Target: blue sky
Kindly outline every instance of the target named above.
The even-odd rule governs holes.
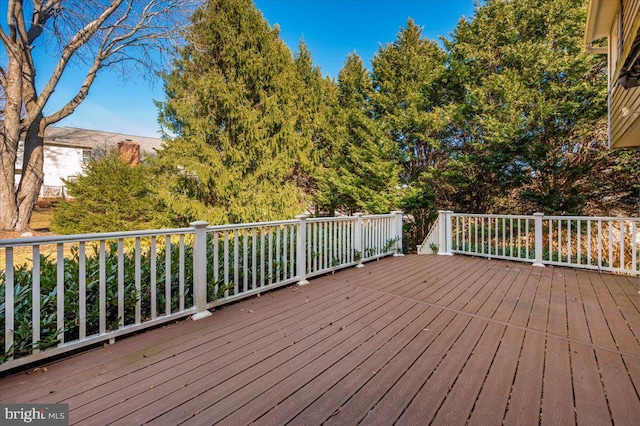
[[[474,0],[254,0],[255,4],[263,13],[270,25],[279,24],[282,38],[292,51],[296,51],[299,41],[303,37],[312,54],[315,64],[321,67],[323,74],[336,77],[348,54],[355,51],[361,56],[367,66],[381,45],[393,42],[401,27],[405,27],[408,18],[412,17],[416,23],[424,28],[424,36],[436,40],[441,36],[448,37],[462,16],[471,17],[474,9]],[[96,80],[87,98],[70,117],[58,123],[57,126],[71,126],[143,136],[158,136],[157,110],[152,100],[163,100],[162,82],[158,80],[151,81],[132,75],[126,77],[110,72],[103,72]],[[51,100],[51,106],[44,111],[49,113],[57,106],[73,97],[83,77],[79,70],[71,68],[61,82]],[[39,50],[39,56],[34,59],[40,68],[39,78],[49,77],[46,72],[54,62]]]

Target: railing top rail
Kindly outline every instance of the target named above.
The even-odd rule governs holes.
[[[94,241],[105,240],[114,240],[122,238],[150,237],[152,236],[181,235],[193,233],[194,228],[175,228],[171,229],[152,230],[134,231],[128,231],[90,234],[77,234],[54,236],[33,237],[8,239],[0,239],[0,248],[10,247],[41,245],[63,243],[70,243]]]
[[[492,214],[483,214],[461,213],[453,213],[451,217],[476,217],[491,218],[495,218],[520,219],[534,219],[536,216],[528,215],[514,215]]]
[[[378,215],[363,215],[362,218],[365,219],[369,219],[388,218],[392,218],[396,215],[392,214],[380,214]]]
[[[341,216],[337,217],[322,217],[308,218],[307,221],[310,222],[326,222],[347,221],[355,221],[357,217],[353,216]]]
[[[252,223],[232,224],[218,225],[208,226],[206,231],[226,231],[242,229],[246,229],[262,227],[276,226],[285,225],[289,225],[298,223],[298,220],[285,220],[281,221],[261,222]]]
[[[114,240],[122,238],[130,238],[175,235],[184,235],[194,233],[194,228],[190,227],[184,228],[160,229],[153,230],[131,231],[113,232],[89,234],[77,234],[54,236],[31,237],[25,238],[0,239],[0,248],[66,243],[73,243],[106,240]],[[240,229],[244,229],[297,224],[298,220],[293,219],[279,221],[248,223],[217,225],[208,226],[206,231],[227,231]],[[308,218],[308,222],[325,222],[352,221],[356,220],[356,216],[343,216],[339,217]],[[362,216],[363,219],[386,218],[392,218],[393,214],[383,214],[381,215],[372,215]]]
[[[580,220],[603,221],[633,221],[640,222],[640,217],[608,217],[586,216],[556,216],[544,215],[542,220]],[[472,217],[503,218],[509,218],[534,219],[535,216],[531,215],[514,215],[492,214],[455,213],[454,213],[453,212],[452,217]]]
[[[640,217],[606,217],[584,216],[546,216],[546,215],[542,218],[545,220],[579,220],[602,221],[633,221],[640,222]]]

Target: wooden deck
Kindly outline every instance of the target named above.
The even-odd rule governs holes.
[[[363,424],[454,425],[465,424],[600,424],[639,425],[640,413],[640,298],[638,277],[625,277],[561,268],[536,268],[526,264],[466,257],[412,256],[383,260],[315,279],[307,286],[286,288],[216,310],[213,316],[196,322],[183,321],[57,361],[29,373],[20,373],[0,379],[0,402],[56,402],[69,404],[71,424],[229,424]]]

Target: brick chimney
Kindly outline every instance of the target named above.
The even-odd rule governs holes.
[[[125,162],[131,165],[138,165],[140,161],[140,148],[139,144],[129,139],[118,143],[118,148],[120,159]]]

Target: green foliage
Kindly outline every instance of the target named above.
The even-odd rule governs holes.
[[[337,87],[336,83],[328,78],[323,78],[319,67],[313,65],[311,53],[302,40],[299,45],[299,50],[294,55],[294,63],[296,75],[303,88],[297,92],[298,104],[296,130],[302,137],[307,138],[312,142],[310,154],[304,166],[295,171],[294,177],[298,185],[306,194],[313,194],[317,189],[318,173],[325,158],[331,153],[333,130],[333,106]]]
[[[176,137],[167,137],[166,147],[159,153],[155,168],[160,177],[159,197],[165,201],[169,223],[181,225],[195,219],[218,223],[265,221],[290,217],[304,211],[304,195],[297,182],[301,170],[308,166],[312,146],[308,134],[298,131],[298,100],[301,87],[290,52],[279,37],[277,28],[271,28],[250,0],[222,0],[208,3],[193,15],[191,26],[186,36],[187,42],[174,61],[172,72],[164,75],[167,100],[160,104],[161,123]]]
[[[606,57],[586,53],[583,48],[583,33],[586,7],[583,0],[534,0],[512,1],[497,0],[478,3],[473,19],[460,21],[450,40],[443,40],[445,49],[422,37],[422,30],[410,20],[394,42],[380,48],[373,61],[373,91],[368,100],[376,119],[398,146],[405,185],[401,206],[410,219],[406,230],[411,247],[424,238],[439,209],[482,213],[493,212],[524,214],[541,211],[551,214],[630,214],[637,210],[640,153],[622,150],[609,151],[606,146]]]
[[[551,214],[580,214],[584,212],[589,198],[599,193],[605,177],[613,178],[610,170],[619,152],[606,152],[606,58],[584,52],[583,45],[585,2],[581,0],[525,0],[521,1],[492,1],[478,7],[472,22],[461,21],[448,45],[451,74],[464,86],[464,96],[455,105],[462,113],[455,124],[458,130],[451,140],[452,160],[441,177],[452,190],[447,197],[453,208],[467,211],[484,212],[508,209],[511,213],[528,213],[539,210]],[[598,202],[603,203],[612,197],[602,196]]]
[[[358,54],[350,54],[338,77],[338,92],[333,105],[332,112],[330,144],[327,149],[322,168],[317,172],[318,188],[316,199],[319,205],[332,214],[337,210],[351,214],[358,211],[376,214],[390,211],[398,205],[399,169],[397,162],[397,149],[377,121],[372,118],[368,103],[373,90],[370,78]]]
[[[629,214],[637,210],[640,175],[640,153],[622,150],[606,150],[606,58],[583,51],[585,0],[499,0],[478,2],[473,19],[461,19],[450,39],[442,39],[442,46],[423,37],[422,28],[410,19],[393,42],[380,47],[368,72],[357,55],[349,55],[336,81],[324,78],[303,41],[293,58],[278,36],[278,28],[270,28],[250,0],[221,0],[208,3],[194,15],[185,47],[180,50],[172,71],[164,76],[167,100],[159,104],[161,121],[171,136],[153,167],[161,182],[157,190],[164,207],[166,224],[182,224],[202,218],[213,223],[259,221],[293,216],[306,208],[321,214],[364,212],[379,213],[399,207],[407,213],[406,241],[411,248],[423,240],[439,209],[482,213],[495,212],[519,214],[543,211],[549,214]]]
[[[85,169],[85,173],[72,181],[66,181],[67,189],[73,199],[62,201],[55,210],[52,225],[53,231],[60,234],[89,233],[147,229],[152,227],[154,217],[157,213],[157,204],[149,189],[151,180],[148,168],[143,164],[132,166],[120,160],[116,151],[99,160],[90,162]]]
[[[419,180],[422,172],[437,165],[441,161],[440,134],[447,126],[446,112],[441,107],[447,88],[445,76],[445,54],[435,42],[422,37],[422,29],[409,18],[406,28],[401,29],[395,41],[380,48],[372,62],[372,83],[375,90],[371,97],[371,102],[377,121],[382,125],[389,136],[397,145],[401,152],[400,162],[404,167],[403,180],[406,184]]]
[[[422,241],[436,215],[436,190],[433,184],[427,177],[447,161],[447,154],[442,142],[450,120],[450,113],[447,108],[448,95],[452,93],[447,82],[445,64],[446,54],[435,42],[422,37],[422,29],[409,18],[405,28],[401,29],[395,41],[379,48],[372,62],[372,82],[374,89],[370,101],[374,117],[398,149],[398,163],[402,168],[401,179],[404,185],[400,197],[400,208],[406,213],[409,220],[405,227],[406,241],[409,247],[414,247]]]

